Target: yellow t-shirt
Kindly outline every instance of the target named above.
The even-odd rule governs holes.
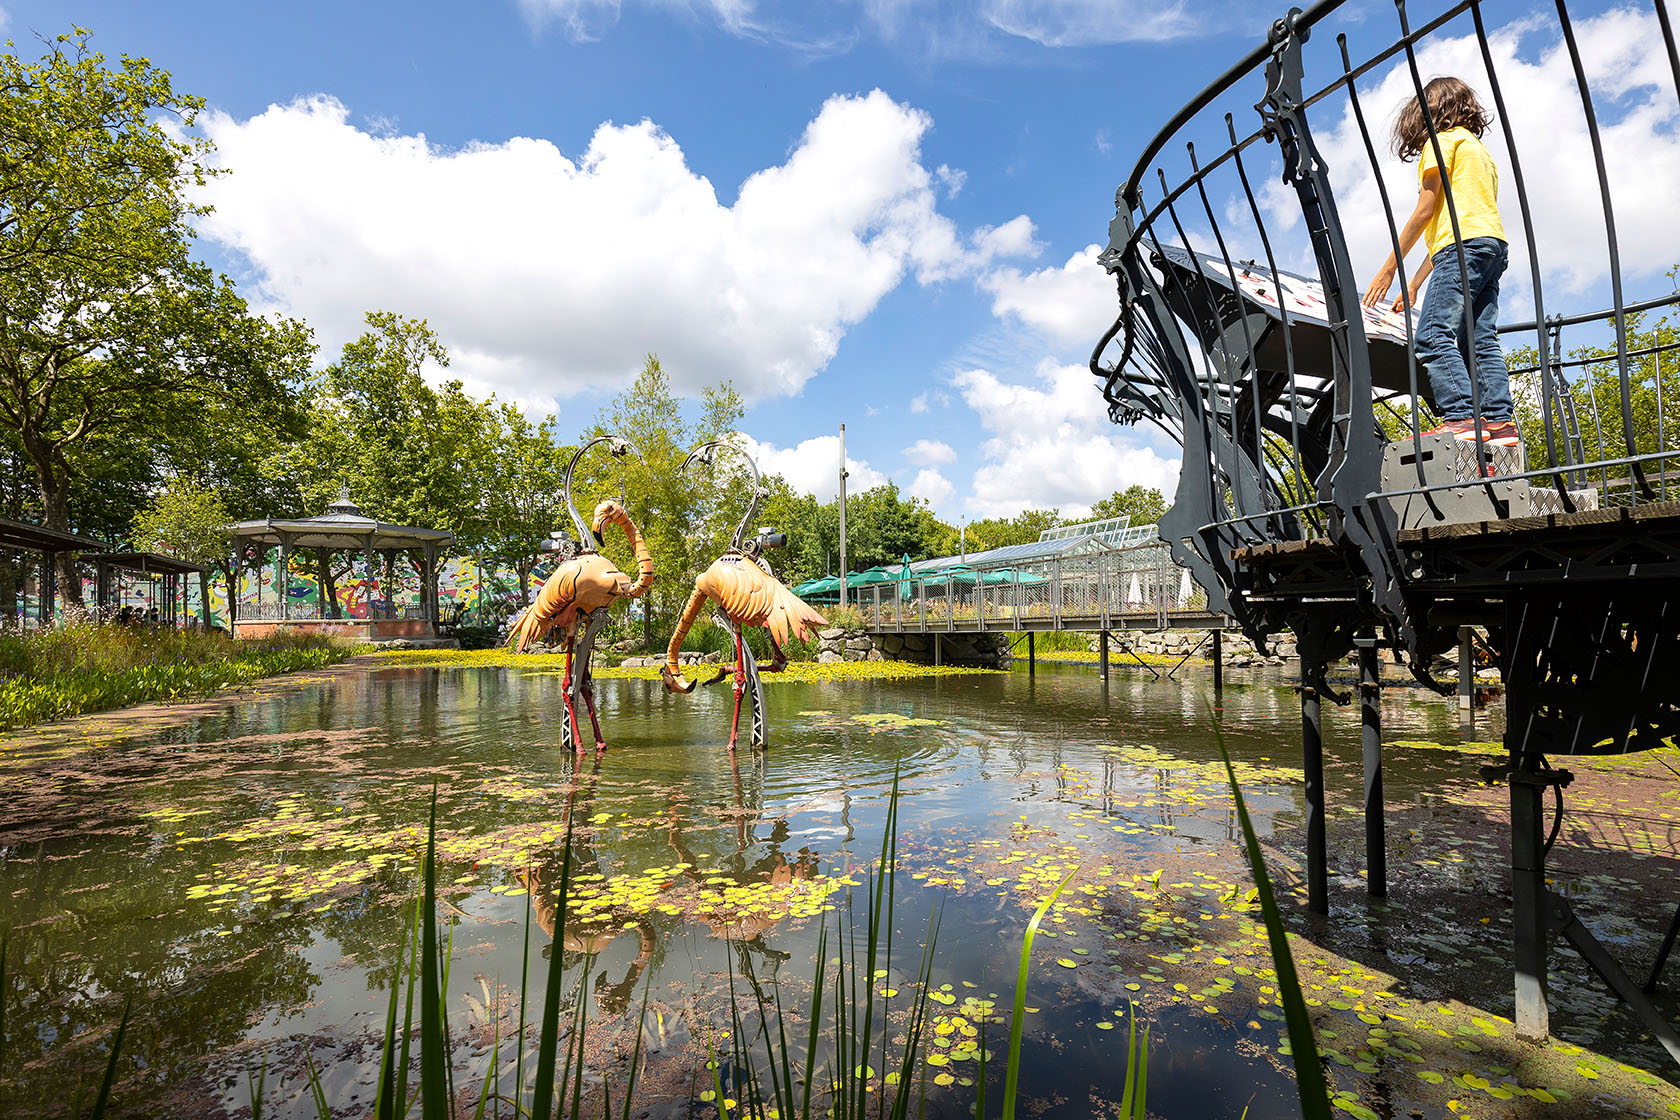
[[[1504,241],[1506,237],[1497,207],[1498,169],[1485,145],[1464,127],[1454,127],[1438,134],[1461,239],[1465,241],[1480,237],[1494,237]],[[1453,226],[1443,191],[1425,231],[1425,239],[1430,257],[1453,244]],[[1426,171],[1436,167],[1434,146],[1426,140],[1419,157],[1420,184]]]

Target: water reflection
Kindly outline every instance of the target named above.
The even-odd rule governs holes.
[[[88,742],[72,737],[22,741],[0,767],[0,917],[11,934],[2,1104],[45,1100],[44,1114],[67,1109],[66,1084],[94,1084],[124,997],[136,996],[120,1095],[132,1115],[195,1115],[241,1099],[239,1071],[265,1051],[279,1064],[313,1045],[348,1095],[366,1072],[354,1053],[363,1033],[378,1030],[414,889],[413,841],[436,779],[448,914],[456,929],[455,1007],[473,977],[542,976],[556,945],[570,982],[587,973],[594,1015],[622,1023],[651,984],[651,1006],[698,1045],[731,975],[761,996],[799,1007],[821,924],[877,850],[895,768],[901,773],[903,872],[892,984],[913,970],[926,913],[945,905],[936,984],[1006,999],[1031,895],[1006,878],[1021,864],[1071,844],[1092,867],[1110,867],[1108,894],[1090,901],[1096,928],[1056,925],[1055,951],[1080,967],[1037,977],[1031,1045],[1055,1046],[1056,1062],[1029,1074],[1029,1091],[1078,1089],[1054,1115],[1081,1115],[1113,1072],[1112,1035],[1090,1027],[1135,994],[1114,985],[1142,960],[1122,933],[1152,907],[1171,909],[1162,930],[1191,929],[1218,900],[1172,884],[1242,874],[1229,802],[1217,792],[1215,732],[1253,777],[1250,807],[1287,894],[1303,805],[1284,768],[1298,765],[1298,699],[1284,676],[1231,677],[1218,707],[1204,678],[1168,681],[1116,667],[1105,687],[1092,670],[1042,666],[1032,675],[767,686],[771,720],[784,731],[769,754],[724,751],[727,694],[674,701],[651,681],[600,681],[600,706],[619,731],[614,751],[581,762],[557,747],[561,678],[536,671],[377,669]],[[1388,759],[1396,897],[1420,881],[1475,897],[1502,871],[1503,846],[1469,830],[1470,759],[1421,749]],[[1150,1074],[1165,1115],[1225,1115],[1224,1102],[1258,1093],[1251,1117],[1286,1114],[1289,1078],[1240,1025],[1246,1012],[1232,1000],[1226,1025],[1188,1006],[1155,1002],[1164,1056]],[[1372,959],[1460,985],[1417,915],[1365,908],[1357,877],[1358,713],[1326,708],[1332,826],[1348,819],[1354,843],[1331,849],[1342,910],[1326,928]],[[1384,695],[1385,739],[1458,740],[1457,707],[1395,690]],[[1482,956],[1500,951],[1502,932],[1489,926],[1472,948],[1453,940],[1486,1007],[1498,1007],[1506,978]],[[569,828],[573,903],[562,926],[556,900]],[[1129,877],[1161,870],[1163,890],[1136,895]],[[1571,875],[1572,891],[1615,890],[1592,875]],[[1477,737],[1497,738],[1497,710],[1478,714]],[[930,1100],[930,1114],[960,1110],[956,1094]],[[527,904],[536,929],[523,956]],[[671,1063],[694,1056],[671,1042]]]

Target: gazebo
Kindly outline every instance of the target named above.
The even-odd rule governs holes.
[[[268,564],[270,551],[275,549],[275,601],[265,601],[259,578],[254,602],[240,602],[239,579],[233,581],[228,602],[232,633],[239,638],[265,637],[285,628],[302,628],[371,640],[435,638],[438,615],[437,574],[445,549],[454,542],[453,534],[445,530],[386,524],[364,516],[345,490],[321,517],[250,520],[228,526],[239,568],[252,566],[246,555],[255,548],[254,566],[260,570]],[[332,553],[361,553],[368,568],[359,615],[354,609],[345,617],[336,596],[328,596],[329,579],[322,581],[316,603],[292,603],[289,577],[291,558],[300,551],[314,553],[320,571],[329,572]],[[418,605],[397,606],[393,592],[397,588],[396,557],[402,552],[420,577]],[[383,558],[382,577],[374,557]]]

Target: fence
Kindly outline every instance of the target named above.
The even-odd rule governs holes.
[[[867,626],[881,630],[1165,629],[1177,615],[1205,619],[1209,613],[1207,593],[1172,559],[1167,545],[1158,543],[1017,565],[1001,571],[977,571],[874,585],[854,592]]]

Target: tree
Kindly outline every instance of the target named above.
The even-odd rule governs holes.
[[[230,556],[230,524],[233,520],[219,494],[188,479],[178,477],[134,516],[130,537],[140,550],[167,554],[226,575],[228,602],[233,602],[236,591]],[[199,583],[205,624],[210,622],[208,584],[208,573],[201,573]]]
[[[209,143],[190,132],[203,102],[174,92],[169,75],[142,59],[124,57],[114,69],[88,47],[89,32],[79,29],[53,39],[40,62],[23,62],[15,52],[0,55],[0,325],[0,426],[13,432],[39,489],[43,519],[50,528],[70,529],[77,447],[95,439],[145,442],[166,426],[180,432],[209,424],[219,407],[258,413],[284,398],[312,355],[307,330],[295,322],[254,317],[228,280],[190,257],[191,220],[205,212],[184,197],[187,186],[204,182]],[[80,584],[68,553],[61,558],[61,584],[67,601],[80,602]],[[186,139],[172,137],[158,117],[173,117]]]
[[[1129,515],[1131,527],[1157,523],[1168,508],[1168,502],[1159,490],[1134,483],[1124,490],[1119,490],[1093,505],[1089,520],[1100,520]]]
[[[633,384],[604,407],[583,439],[606,435],[626,437],[639,453],[619,459],[593,452],[580,465],[573,494],[585,519],[597,500],[623,497],[628,511],[648,541],[658,566],[658,577],[644,604],[644,636],[651,639],[655,613],[672,616],[687,599],[693,577],[725,547],[748,502],[747,477],[737,456],[720,452],[712,469],[679,470],[693,447],[715,438],[733,445],[745,405],[729,382],[703,389],[697,417],[690,422],[656,356],[650,354]],[[633,558],[622,539],[608,537],[605,551],[627,572],[633,571]]]
[[[561,475],[572,450],[556,444],[556,420],[551,414],[535,425],[515,406],[504,404],[491,415],[495,425],[488,469],[490,484],[485,496],[486,552],[514,568],[518,576],[520,601],[527,606],[530,601],[530,578],[541,557],[541,549],[553,530],[569,527],[561,493]]]
[[[848,562],[852,572],[900,563],[905,555],[918,560],[930,554],[924,503],[912,497],[901,497],[896,483],[888,482],[850,497],[848,508]]]

